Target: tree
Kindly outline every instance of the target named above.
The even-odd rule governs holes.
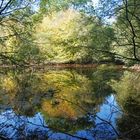
[[[115,30],[116,38],[116,40],[113,45],[112,48],[114,48],[115,53],[118,58],[122,58],[125,60],[132,60],[136,62],[139,62],[139,33],[140,31],[139,26],[140,20],[138,14],[139,16],[139,7],[140,5],[138,0],[114,0],[112,1],[108,0],[102,1],[102,0],[100,1],[102,6],[101,5],[100,12],[97,14],[101,16],[99,17],[105,18],[109,17],[108,18],[112,17],[116,20],[113,26]],[[103,12],[104,10],[104,14],[102,14]]]
[[[121,31],[125,28],[126,28],[122,33],[123,37],[125,38],[125,42],[124,46],[129,46],[129,48],[128,48],[132,57],[137,61],[140,61],[139,56],[139,44],[140,46],[139,39],[140,27],[139,25],[140,21],[138,17],[140,10],[139,11],[139,6],[140,2],[136,0],[124,0],[123,3],[120,15],[118,17],[118,25],[121,30]]]
[[[34,19],[37,14],[35,10],[37,6],[37,2],[41,2],[42,1],[30,0],[2,0],[0,3],[0,30],[1,34],[0,39],[0,53],[1,63],[7,63],[19,65],[34,63],[40,58],[39,54],[39,50],[37,46],[34,42],[33,34],[34,28],[35,19]]]
[[[70,62],[87,63],[96,62],[102,60],[106,60],[110,59],[110,55],[102,53],[100,50],[109,50],[113,39],[114,39],[114,34],[113,30],[110,26],[106,26],[102,23],[98,17],[85,14],[73,9],[70,9],[63,11],[52,14],[51,16],[47,16],[43,18],[42,23],[41,23],[37,26],[36,37],[37,41],[40,45],[40,49],[45,56],[49,63],[50,62]]]

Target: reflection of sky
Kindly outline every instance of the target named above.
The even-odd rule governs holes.
[[[47,126],[42,115],[39,113],[35,114],[33,117],[29,117],[17,115],[11,110],[8,110],[0,114],[0,133],[9,138],[13,138],[16,139],[20,136],[24,136],[26,137],[32,135],[30,134],[35,134],[37,135],[39,139],[45,139],[46,136],[49,136],[50,140],[68,139],[73,140],[77,140],[77,138],[67,135],[63,133],[52,133],[52,132]],[[91,128],[90,128],[87,130],[81,130],[77,132],[76,133],[75,135],[85,138],[86,138],[89,140],[94,140],[94,136],[95,137],[99,139],[107,139],[107,137],[110,139],[116,137],[116,136],[112,129],[109,125],[104,123],[100,120],[96,118],[96,122],[94,123],[98,126]],[[115,127],[115,123],[116,113],[117,109],[116,108],[117,104],[113,95],[112,95],[108,97],[104,103],[100,108],[100,113],[99,111],[96,115],[105,120],[110,121]],[[91,120],[89,121],[95,121],[95,117],[94,116],[92,117],[91,115]],[[19,134],[19,130],[23,130],[20,132]]]
[[[38,133],[38,137],[39,136],[41,136],[43,131],[43,133],[48,131],[48,129],[41,114],[39,113],[36,114],[32,117],[28,117],[17,115],[11,110],[8,110],[6,111],[2,113],[1,112],[0,119],[0,134],[3,134],[5,137],[17,139],[18,137],[18,135],[23,135],[21,136],[25,137],[31,133],[32,133],[32,132],[36,134]],[[21,134],[19,134],[20,132],[21,130]],[[40,132],[42,133],[39,134],[39,132]],[[41,127],[44,126],[46,127]]]
[[[105,123],[101,120],[97,118],[96,117],[95,126],[97,127],[91,128],[91,129],[87,131],[83,130],[78,132],[77,134],[80,136],[84,136],[85,137],[89,140],[94,140],[94,137],[96,137],[96,139],[102,140],[106,140],[106,139],[108,140],[115,139],[117,136],[115,132],[114,131],[111,126],[106,123]],[[116,125],[115,121],[119,114],[119,112],[118,114],[119,108],[115,99],[115,97],[116,96],[112,95],[107,98],[106,99],[104,103],[100,106],[100,110],[96,115],[100,117],[100,118],[109,122],[116,128],[116,126],[114,125]],[[94,117],[92,118],[91,116],[91,119],[94,119]]]
[[[112,95],[107,98],[106,99],[104,103],[100,108],[100,112],[97,113],[98,116],[105,119],[106,120],[110,121],[114,126],[115,124],[115,119],[117,114],[118,117],[118,114],[119,108],[115,99],[115,97],[116,96]],[[97,120],[97,123],[99,121],[100,123],[100,120]]]

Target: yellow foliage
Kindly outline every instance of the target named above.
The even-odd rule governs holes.
[[[10,92],[15,92],[17,84],[16,83],[11,77],[4,77],[2,80],[2,85],[1,85],[5,91]]]
[[[78,115],[78,111],[71,107],[71,106],[68,102],[62,101],[60,100],[59,104],[55,106],[53,103],[49,102],[48,101],[43,103],[42,108],[43,111],[47,112],[48,115],[52,117],[61,117],[66,118],[73,119],[77,118],[79,114]]]

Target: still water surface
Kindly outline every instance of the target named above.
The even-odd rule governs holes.
[[[0,69],[0,135],[6,139],[31,139],[43,140],[47,139],[52,140],[74,140],[85,139],[92,140],[96,139],[103,140],[113,140],[118,137],[122,137],[134,139],[139,139],[140,137],[140,98],[140,73],[127,71],[122,70],[116,66],[101,65],[95,68],[62,68],[56,69],[52,68],[38,69],[15,70],[5,69]]]

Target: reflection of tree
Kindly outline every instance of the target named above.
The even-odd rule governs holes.
[[[125,138],[139,139],[140,137],[140,101],[140,75],[139,73],[125,72],[123,76],[119,82],[114,81],[112,86],[118,94],[117,93],[117,98],[119,105],[120,105],[123,112],[123,115],[119,118],[117,122],[119,130],[121,131]]]
[[[91,122],[89,118],[89,116],[85,115],[87,116],[77,118],[76,120],[72,120],[63,118],[47,118],[47,121],[50,126],[53,130],[57,130],[58,129],[60,131],[64,132],[68,132],[74,134],[76,131],[90,128],[94,126],[94,122]]]
[[[14,139],[18,140],[19,139],[23,139],[34,140],[32,139],[41,140],[39,139],[43,140],[48,139],[52,140],[55,139],[51,136],[54,134],[59,136],[57,137],[62,137],[62,139],[71,139],[75,138],[79,140],[87,140],[87,139],[82,137],[70,134],[66,132],[62,132],[62,131],[58,129],[53,127],[53,128],[48,127],[45,122],[42,115],[39,113],[36,114],[32,117],[27,117],[20,115],[15,114],[12,110],[8,110],[0,114],[0,139],[5,140]],[[54,132],[59,132],[59,134],[58,134]]]
[[[61,89],[60,92],[57,93],[52,100],[47,101],[43,103],[43,112],[45,111],[46,112],[48,116],[52,117],[54,122],[58,118],[64,122],[64,118],[66,119],[70,119],[72,122],[78,120],[78,118],[83,116],[87,114],[87,112],[93,113],[93,114],[99,111],[99,106],[104,102],[104,98],[112,93],[112,90],[108,83],[111,79],[116,79],[120,77],[120,74],[116,73],[118,71],[114,68],[110,67],[109,71],[107,71],[109,67],[102,66],[104,67],[97,68],[98,72],[95,70],[89,70],[83,69],[83,72],[77,70],[77,72],[81,74],[80,75],[72,71],[68,75],[68,71],[58,72],[55,71],[55,77],[57,78],[51,78],[54,76],[54,72],[49,75],[48,75],[48,79],[50,75],[50,80],[48,80],[49,82],[54,84],[53,87],[57,87]],[[61,124],[59,124],[58,123],[58,127],[61,125],[61,129],[65,129],[65,127],[62,122]],[[47,119],[49,124],[53,125],[53,121],[52,123],[51,122],[48,117]],[[59,123],[61,122],[60,120]]]
[[[42,98],[49,94],[49,90],[48,88],[44,89],[43,87],[41,91],[41,87],[39,89],[38,86],[42,86],[43,86],[40,78],[37,74],[33,73],[22,73],[16,72],[18,73],[10,72],[12,73],[8,73],[2,76],[0,80],[1,82],[1,91],[0,89],[1,95],[1,103],[5,105],[13,108],[18,114],[30,116],[35,114],[35,111],[40,107]],[[39,84],[39,85],[37,84],[38,82]],[[45,84],[44,82],[43,84]]]
[[[90,72],[87,68],[86,72],[84,69],[82,74],[87,76],[86,77],[92,82],[92,91],[94,94],[93,99],[98,98],[100,100],[104,100],[104,97],[106,97],[113,93],[113,92],[112,88],[110,84],[110,80],[116,80],[120,78],[122,74],[122,71],[118,71],[120,70],[116,67],[111,65],[112,66],[106,65],[101,65],[99,66],[95,69],[94,69],[91,71]]]
[[[1,104],[13,108],[16,114],[28,116],[33,116],[37,112],[42,112],[49,127],[57,131],[64,132],[74,133],[78,130],[86,129],[90,129],[91,125],[93,128],[94,124],[95,118],[97,118],[96,114],[99,110],[101,104],[105,101],[105,97],[111,94],[112,90],[108,82],[112,79],[117,79],[120,75],[115,74],[116,70],[111,68],[107,71],[108,68],[100,66],[102,67],[97,68],[98,71],[92,69],[87,71],[84,69],[79,71],[77,70],[50,70],[46,72],[42,71],[16,72],[8,72],[1,77],[0,92]],[[105,121],[105,124],[112,126],[110,122],[98,117],[101,121]],[[92,124],[89,118],[89,114],[93,114],[92,120]]]

